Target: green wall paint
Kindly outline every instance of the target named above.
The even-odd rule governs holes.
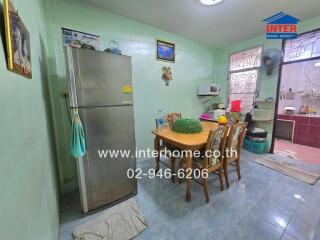
[[[228,70],[228,58],[231,53],[236,52],[247,49],[262,45],[264,49],[274,48],[281,49],[282,41],[280,40],[267,40],[264,35],[262,35],[227,47],[219,50],[218,65],[218,74],[217,81],[220,85],[222,89],[222,93],[216,101],[226,101]],[[266,74],[262,74],[261,80],[260,82],[259,97],[263,98],[270,97],[276,98],[276,94],[278,77],[278,73],[276,72],[271,76],[267,76]],[[301,33],[315,29],[320,28],[320,17],[318,17],[313,19],[301,22],[298,27],[298,32]],[[272,135],[272,126],[264,124],[261,127],[267,128],[269,133],[269,139],[268,144],[270,148],[270,144]]]
[[[59,223],[58,206],[58,193],[55,168],[55,161],[52,121],[49,98],[47,62],[47,44],[45,23],[45,7],[42,0],[14,0],[15,6],[31,34],[33,80],[29,80],[6,70],[5,46],[3,16],[3,0],[0,0],[0,27],[1,31],[0,66],[0,127],[0,190],[1,194],[0,201],[0,239],[14,240],[18,239],[31,240],[39,239],[48,240],[56,240],[58,236]]]
[[[132,56],[134,101],[135,107],[135,121],[136,141],[138,149],[153,147],[153,138],[151,131],[155,126],[154,120],[160,109],[164,113],[175,111],[181,112],[183,116],[196,118],[204,110],[204,105],[200,103],[197,94],[197,88],[200,84],[213,82],[217,73],[216,68],[217,64],[215,50],[210,47],[177,36],[134,21],[129,19],[74,2],[59,0],[52,5],[53,13],[53,43],[55,50],[52,56],[56,58],[57,70],[53,88],[57,127],[57,133],[59,141],[59,157],[61,174],[60,179],[63,185],[75,178],[75,163],[68,153],[70,129],[70,125],[66,117],[65,103],[60,93],[67,91],[66,74],[61,37],[61,27],[69,28],[100,35],[102,39],[102,45],[103,49],[107,48],[109,40],[117,40],[124,55]],[[155,60],[155,39],[162,39],[176,44],[176,64],[168,63]],[[173,80],[168,87],[161,79],[161,66],[171,66],[173,74]]]

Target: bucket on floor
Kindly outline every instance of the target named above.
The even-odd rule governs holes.
[[[246,150],[257,154],[261,154],[265,153],[266,146],[266,142],[257,142],[251,141],[247,139],[244,139],[244,147]]]

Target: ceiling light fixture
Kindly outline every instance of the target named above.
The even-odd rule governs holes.
[[[224,0],[200,0],[200,1],[203,5],[207,5],[208,6],[217,4],[223,1]]]

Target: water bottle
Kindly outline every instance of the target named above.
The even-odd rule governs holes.
[[[158,115],[158,117],[156,121],[156,125],[157,129],[161,130],[162,129],[164,128],[165,121],[163,117],[162,118],[162,114],[161,110],[159,110]]]

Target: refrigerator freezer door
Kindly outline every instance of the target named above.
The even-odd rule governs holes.
[[[115,105],[132,104],[133,98],[131,93],[123,93],[123,86],[126,84],[132,85],[132,74],[131,57],[113,54],[104,52],[82,49],[70,48],[72,63],[68,66],[72,65],[75,82],[77,101],[78,106],[106,106]]]
[[[78,159],[78,175],[81,192],[83,208],[84,212],[90,211],[111,203],[132,194],[136,193],[137,187],[136,179],[129,179],[127,176],[127,171],[129,168],[136,169],[136,161],[134,156],[135,150],[134,117],[133,119],[133,106],[121,106],[119,107],[96,107],[78,109],[85,129],[87,144],[87,153],[82,159]],[[131,152],[129,157],[123,156],[100,158],[97,150],[126,150]]]

